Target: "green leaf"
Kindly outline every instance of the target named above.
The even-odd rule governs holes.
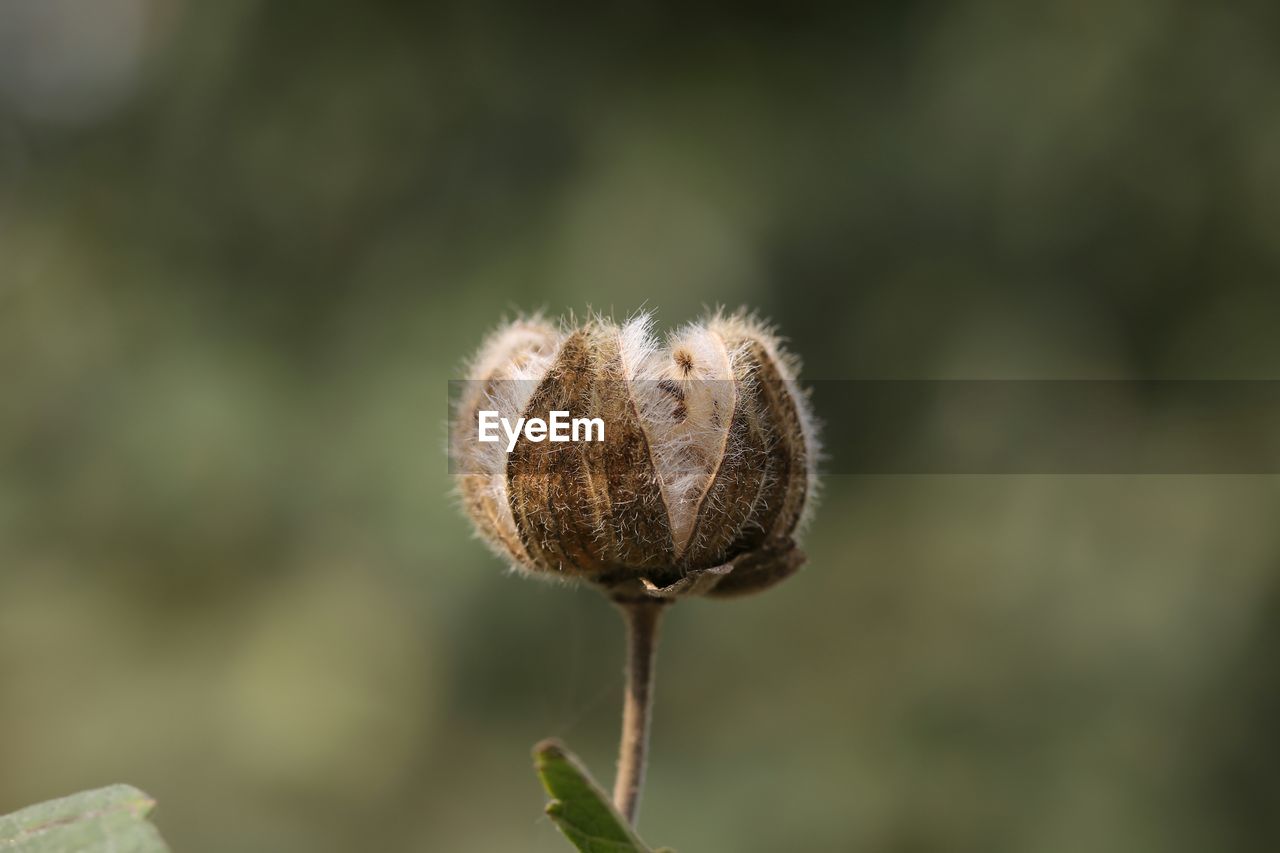
[[[32,806],[0,818],[0,851],[7,853],[169,853],[169,849],[154,826],[145,819],[156,802],[139,790],[127,785],[113,785]]]
[[[607,796],[578,759],[557,741],[547,739],[534,747],[535,768],[547,793],[553,798],[546,808],[547,813],[567,838],[583,853],[655,853],[642,842],[612,804]]]

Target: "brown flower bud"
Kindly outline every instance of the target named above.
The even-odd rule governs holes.
[[[717,315],[674,333],[664,348],[652,337],[648,314],[620,326],[598,316],[578,326],[557,328],[537,318],[511,323],[490,337],[476,358],[453,420],[451,448],[462,503],[483,537],[518,569],[537,574],[590,581],[616,597],[726,595],[758,591],[794,573],[805,559],[793,538],[814,498],[817,438],[806,395],[795,384],[798,366],[769,328],[747,314]],[[523,433],[510,442],[479,442],[477,425],[485,409],[512,423],[558,411],[604,421],[603,441],[551,442]]]

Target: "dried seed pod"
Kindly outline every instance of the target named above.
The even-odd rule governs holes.
[[[770,329],[749,315],[715,316],[676,332],[664,348],[654,339],[648,314],[620,326],[599,316],[577,326],[558,329],[537,318],[512,323],[490,337],[475,360],[454,418],[451,449],[463,506],[491,547],[523,571],[594,583],[619,598],[738,594],[765,588],[797,571],[804,558],[793,538],[813,501],[817,437],[805,394],[796,386],[797,364]],[[511,422],[561,411],[604,421],[604,440],[554,443],[519,434],[510,445],[477,440],[480,411],[490,410]]]

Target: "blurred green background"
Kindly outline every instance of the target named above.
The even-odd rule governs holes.
[[[518,9],[515,4],[222,0],[3,0],[0,4],[0,812],[85,787],[127,780],[159,798],[158,823],[178,853],[324,851],[564,851],[529,767],[528,748],[545,735],[563,736],[606,781],[611,776],[622,676],[621,627],[598,597],[507,577],[453,507],[443,450],[448,380],[499,317],[516,309],[657,308],[662,325],[685,323],[707,304],[751,304],[778,322],[816,378],[1275,378],[1280,364],[1280,15],[1274,3],[880,3],[832,12],[802,4],[677,7],[631,2]],[[809,569],[772,592],[746,601],[681,603],[669,616],[660,662],[653,762],[641,822],[645,837],[690,853],[805,851],[1268,851],[1280,844],[1280,530],[1275,477],[831,477],[807,542]]]

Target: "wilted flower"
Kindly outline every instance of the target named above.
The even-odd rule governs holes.
[[[590,581],[616,598],[728,595],[758,591],[794,573],[805,559],[793,538],[814,498],[817,439],[806,395],[796,386],[797,361],[783,350],[776,335],[753,316],[716,314],[676,332],[663,348],[651,333],[651,315],[641,315],[620,326],[601,316],[564,328],[536,318],[516,321],[493,333],[474,360],[452,424],[451,452],[463,505],[484,538],[517,568],[537,574]],[[561,411],[604,420],[604,441],[565,444],[519,438],[509,452],[505,442],[485,443],[476,439],[479,413],[488,409],[511,421]]]

